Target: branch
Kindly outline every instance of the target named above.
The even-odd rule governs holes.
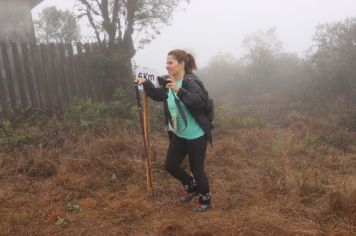
[[[89,9],[87,9],[87,13],[86,13],[88,17],[88,19],[90,23],[90,24],[93,28],[97,39],[99,44],[103,43],[102,42],[100,38],[100,35],[97,28],[93,18],[91,14],[90,13]]]
[[[101,15],[100,12],[96,11],[92,6],[87,0],[79,0],[85,7],[86,5],[86,9],[88,12],[88,10],[92,12],[96,15],[99,16]],[[100,5],[97,1],[96,2]]]

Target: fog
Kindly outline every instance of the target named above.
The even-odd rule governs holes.
[[[245,52],[241,42],[246,36],[259,30],[266,30],[272,27],[276,27],[278,39],[283,42],[283,47],[286,52],[296,52],[299,56],[303,57],[306,51],[313,45],[312,38],[317,24],[338,21],[350,17],[355,16],[356,2],[352,0],[327,1],[317,0],[305,0],[291,1],[275,0],[267,1],[257,0],[245,1],[223,0],[218,2],[202,0],[192,0],[189,5],[184,5],[185,10],[180,10],[174,14],[170,25],[163,28],[160,35],[142,50],[138,50],[134,59],[137,65],[146,65],[164,73],[165,58],[168,51],[175,48],[184,48],[194,53],[200,68],[206,66],[211,58],[219,53],[230,53],[239,59]],[[76,11],[74,0],[46,0],[33,9],[33,17],[37,17],[40,11],[46,7],[54,5],[61,9],[68,9]],[[84,37],[92,34],[85,20],[81,20],[81,24]]]
[[[44,0],[32,11],[35,21],[31,21],[30,0],[0,0],[0,235],[63,235],[170,235],[356,235],[356,0],[224,0],[218,1],[194,0],[178,9],[172,9],[179,0],[90,0],[84,9],[96,32],[92,31],[85,19],[80,20],[82,38],[78,29],[76,0]],[[195,55],[198,66],[197,79],[189,74],[182,79],[182,68],[173,63],[171,75],[177,80],[156,88],[146,80],[140,93],[133,65],[146,65],[164,74],[167,51],[178,48],[186,49]],[[171,24],[164,27],[156,39],[141,50],[137,50],[140,38],[130,29],[146,25],[163,20],[173,12]],[[171,157],[178,159],[197,183],[186,188],[168,174],[180,167]],[[193,212],[192,206],[202,206],[211,187],[213,208],[203,215]],[[191,193],[179,199],[184,205],[179,206],[178,196],[184,189]],[[155,78],[148,68],[142,77],[151,80]],[[198,178],[197,172],[205,172],[204,164],[208,178]],[[194,191],[197,198],[188,203],[187,199]],[[211,178],[210,188],[200,185]],[[114,20],[108,19],[108,12],[114,13]],[[151,7],[159,2],[158,12]],[[111,3],[128,3],[123,7]],[[200,170],[189,169],[190,163]],[[191,73],[188,66],[183,73]],[[74,12],[59,11],[53,7]]]

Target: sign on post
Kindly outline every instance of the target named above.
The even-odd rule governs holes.
[[[143,106],[141,110],[141,105],[140,93],[138,89],[143,90],[143,86],[138,86],[136,83],[135,87],[140,116],[140,120],[142,132],[146,157],[146,169],[147,185],[147,189],[148,193],[152,196],[153,191],[152,184],[152,169],[151,154],[152,156],[150,141],[150,131],[148,98],[146,93],[144,93],[143,100]],[[156,70],[146,67],[140,67],[136,69],[136,77],[145,79],[150,81],[157,87],[158,83]]]
[[[136,68],[136,77],[139,78],[143,78],[147,80],[149,80],[156,86],[154,87],[158,87],[157,75],[157,71],[155,69],[143,66]],[[141,86],[140,84],[139,89],[142,90],[143,88],[142,84]]]

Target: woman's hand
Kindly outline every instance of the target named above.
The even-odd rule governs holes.
[[[169,81],[170,81],[166,86],[166,88],[169,88],[176,92],[180,91],[179,90],[179,87],[178,87],[176,82],[174,78],[171,76],[170,76],[166,79]]]
[[[134,82],[139,84],[139,85],[143,84],[146,80],[147,79],[141,78],[136,78]]]

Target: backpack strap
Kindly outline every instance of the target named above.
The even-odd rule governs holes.
[[[184,111],[178,99],[173,90],[171,90],[172,94],[173,94],[176,106],[177,107],[180,114],[182,118],[185,125],[185,128],[182,130],[179,131],[184,131],[187,127],[187,119]],[[170,121],[171,123],[172,125],[172,121]]]

